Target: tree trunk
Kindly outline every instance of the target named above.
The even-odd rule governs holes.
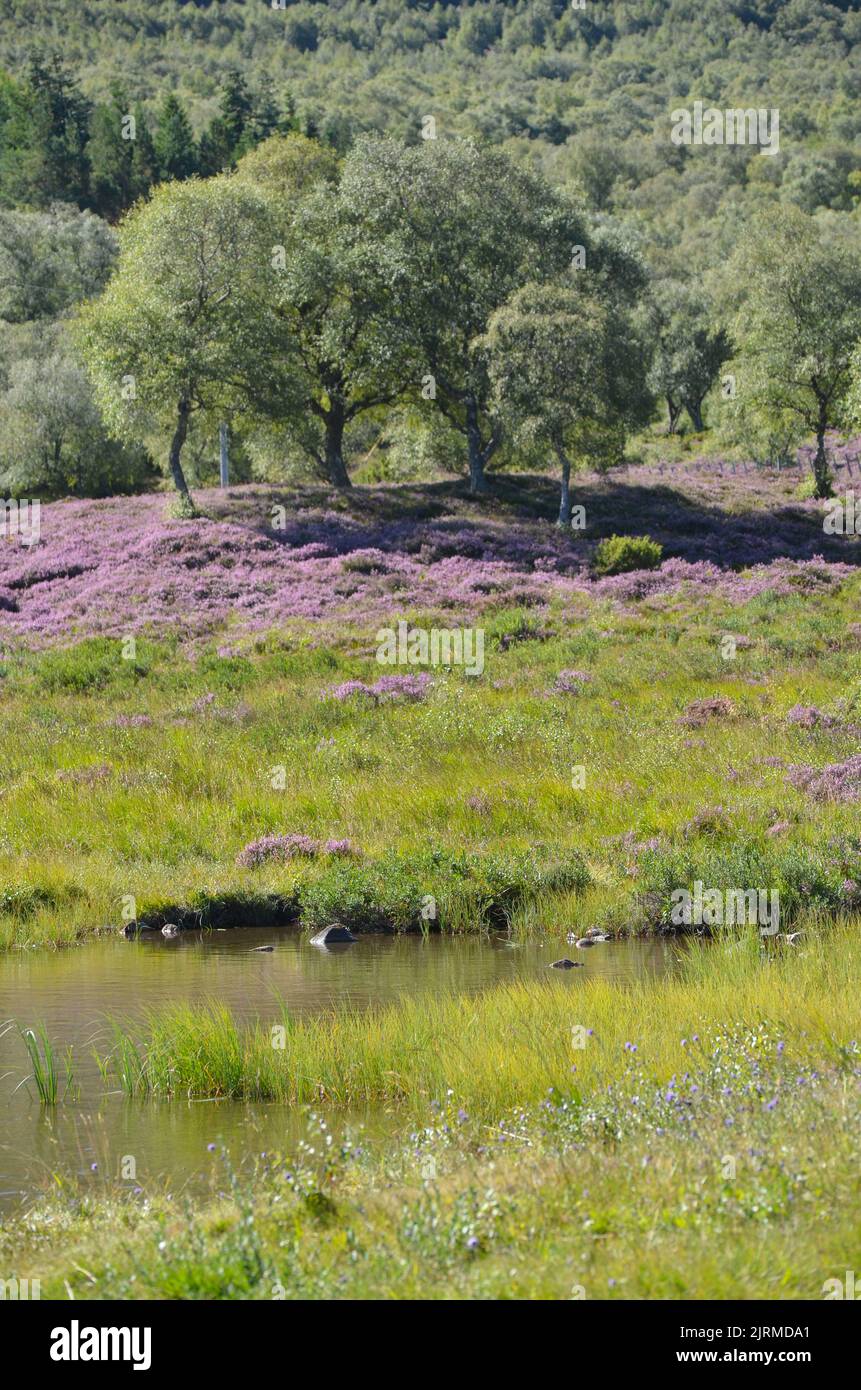
[[[691,400],[685,403],[685,407],[693,424],[696,431],[701,433],[704,429],[704,423],[702,413],[702,399],[698,400]]]
[[[561,445],[557,443],[555,447],[561,470],[560,505],[558,523],[559,527],[566,527],[570,525],[571,519],[570,478],[570,460]]]
[[[332,486],[343,489],[350,488],[352,484],[343,457],[343,437],[346,420],[344,406],[336,400],[325,415],[325,467],[327,478]]]
[[[190,402],[185,398],[181,398],[178,403],[177,410],[177,423],[170,447],[169,460],[169,466],[173,481],[177,491],[190,508],[194,507],[181,464],[181,453],[187,437],[189,419],[191,407]]]
[[[681,411],[682,407],[678,404],[669,396],[667,396],[668,416],[668,434],[672,436],[676,433],[676,429]]]
[[[828,466],[825,449],[825,435],[827,427],[827,415],[825,403],[820,401],[817,430],[816,434],[817,448],[813,464],[813,468],[816,487],[815,496],[822,499],[832,496],[831,477]]]
[[[478,418],[478,408],[474,396],[469,396],[466,405],[466,425],[469,459],[470,493],[479,494],[487,492],[487,485],[484,473],[486,458],[482,445],[480,428]]]

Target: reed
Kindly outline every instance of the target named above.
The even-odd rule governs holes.
[[[535,1103],[550,1091],[591,1095],[624,1076],[634,1050],[651,1077],[662,1081],[689,1068],[692,1053],[684,1044],[698,1036],[705,1048],[723,1037],[735,1038],[764,1029],[797,1057],[826,1060],[859,1041],[857,982],[861,951],[851,922],[817,935],[811,925],[806,946],[763,949],[755,936],[684,948],[678,978],[626,986],[585,979],[580,973],[499,987],[479,996],[408,999],[386,1009],[297,1020],[282,1011],[243,1029],[222,1005],[173,1007],[150,1014],[137,1042],[135,1067],[120,1064],[120,1082],[130,1094],[261,1099],[339,1107],[394,1106],[417,1118],[450,1093],[471,1112],[491,1120],[519,1105]],[[121,1027],[119,1037],[129,1040],[135,1030]]]

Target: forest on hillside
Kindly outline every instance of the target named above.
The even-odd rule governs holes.
[[[216,415],[232,420],[234,477],[334,476],[321,418],[341,390],[338,477],[346,477],[345,455],[379,479],[461,470],[468,450],[499,467],[618,461],[632,435],[664,419],[669,433],[713,431],[718,448],[767,461],[786,458],[802,438],[817,438],[823,491],[825,432],[854,426],[852,357],[859,331],[841,296],[855,282],[861,193],[861,17],[857,5],[809,0],[641,0],[628,4],[527,0],[429,4],[240,0],[122,4],[96,0],[60,10],[45,1],[0,0],[0,316],[7,324],[0,359],[0,481],[6,493],[100,493],[150,486],[165,468],[171,434],[138,409],[136,430],[114,428],[70,328],[79,304],[104,291],[132,234],[127,214],[160,187],[231,177],[243,166],[271,184],[272,158],[253,164],[255,150],[309,141],[333,187],[375,139],[432,157],[432,148],[495,150],[495,176],[521,190],[494,225],[494,185],[485,177],[460,201],[460,235],[483,222],[489,239],[524,210],[523,190],[577,210],[579,230],[535,268],[536,232],[520,225],[519,260],[499,281],[505,293],[481,302],[480,265],[461,295],[427,312],[459,316],[471,329],[467,374],[429,408],[426,383],[443,358],[401,295],[376,314],[376,330],[395,334],[404,350],[379,381],[351,390],[356,361],[331,362],[332,293],[354,274],[325,249],[330,305],[305,318],[305,332],[316,336],[317,382],[284,387],[276,408],[244,395],[198,402],[182,440],[192,479],[210,482],[217,468]],[[533,330],[561,343],[574,329],[573,300],[559,321],[528,287],[556,282],[563,259],[593,244],[614,244],[625,260],[604,341],[638,343],[615,386],[631,408],[600,412],[559,450],[568,423],[536,427],[548,414],[547,381],[511,391],[516,354]],[[670,139],[672,111],[695,103],[778,114],[779,138],[766,153],[754,143],[680,144]],[[777,334],[765,285],[769,262],[761,240],[781,234],[788,275],[816,247],[802,324],[793,309]],[[783,378],[798,376],[792,350],[819,353],[799,402],[763,389],[761,343],[783,335]],[[305,189],[283,179],[273,244],[289,245]],[[605,310],[612,275],[606,253],[576,285]],[[760,264],[760,314],[749,323],[737,272]],[[447,181],[469,176],[470,159],[451,156]],[[521,291],[513,325],[491,321]],[[839,304],[828,344],[815,326],[833,317],[828,288]],[[596,335],[566,345],[596,356]],[[32,245],[41,250],[38,275],[28,265]],[[304,312],[294,297],[281,322]],[[416,224],[384,234],[415,236]],[[486,357],[494,333],[496,365]]]

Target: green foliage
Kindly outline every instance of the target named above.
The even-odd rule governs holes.
[[[179,493],[188,492],[180,461],[190,418],[197,412],[215,424],[235,405],[261,405],[279,391],[279,347],[285,335],[266,305],[271,296],[271,250],[275,237],[267,207],[249,189],[226,178],[160,185],[148,203],[138,205],[121,225],[119,267],[103,297],[82,308],[77,327],[78,339],[108,428],[119,437],[138,442],[152,435],[164,445],[170,439],[169,467]]]
[[[677,280],[662,280],[652,288],[648,312],[655,348],[649,380],[653,391],[667,402],[669,431],[674,434],[682,409],[686,410],[695,429],[703,430],[702,403],[714,384],[721,366],[731,354],[725,330],[715,323],[715,310],[709,298],[698,285],[687,285]]]
[[[621,460],[627,428],[647,422],[652,402],[645,389],[646,352],[628,312],[617,309],[614,294],[605,295],[606,279],[583,268],[570,272],[569,282],[525,286],[492,316],[484,343],[494,409],[519,444],[541,444],[556,455],[563,471],[559,522],[563,526],[572,520],[568,485],[572,457],[576,465],[602,468]]]
[[[0,362],[0,488],[6,496],[101,496],[140,491],[152,487],[156,477],[147,452],[136,445],[126,445],[108,436],[86,375],[69,342],[65,323],[29,324],[9,330]]]
[[[660,565],[662,558],[662,546],[647,536],[622,536],[614,534],[600,542],[596,548],[593,566],[596,574],[601,577],[642,569],[653,569]]]
[[[38,1038],[32,1029],[23,1030],[21,1035],[25,1044],[33,1070],[32,1078],[35,1082],[40,1101],[45,1105],[55,1105],[59,1098],[60,1077],[55,1052],[44,1025],[40,1030]]]
[[[416,146],[403,146],[386,139],[362,139],[346,161],[341,187],[361,212],[369,241],[396,248],[399,268],[397,303],[418,363],[413,392],[434,403],[467,442],[471,487],[482,491],[485,467],[500,445],[501,431],[491,409],[491,386],[481,339],[493,314],[524,282],[557,276],[569,263],[574,246],[586,243],[585,218],[573,203],[557,194],[544,179],[520,167],[503,152],[456,140],[427,140]]]
[[[101,638],[90,638],[71,646],[46,652],[39,663],[37,677],[42,688],[50,692],[66,691],[78,694],[90,694],[102,691],[110,684],[133,682],[148,674],[149,662],[145,654],[140,654],[133,660],[123,660],[120,641]]]
[[[499,856],[466,853],[454,854],[438,849],[405,856],[390,853],[375,861],[336,861],[320,875],[309,878],[298,886],[302,924],[315,929],[336,920],[358,931],[475,929],[476,925],[504,925],[517,905],[540,892],[572,892],[582,890],[589,883],[589,874],[581,855],[573,851],[563,858],[517,853]]]
[[[736,382],[736,397],[729,403],[735,413],[752,418],[772,434],[784,431],[797,442],[812,431],[817,437],[817,452],[814,462],[817,497],[830,495],[830,481],[824,445],[826,431],[841,424],[849,404],[852,379],[851,354],[861,338],[861,259],[854,245],[823,229],[800,211],[786,209],[758,217],[748,230],[727,273],[726,297],[737,304],[732,327],[737,352],[729,370]]]

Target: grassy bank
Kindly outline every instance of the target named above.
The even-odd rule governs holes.
[[[648,990],[570,989],[563,982],[387,1011],[362,1034],[351,1019],[331,1018],[291,1029],[276,1064],[260,1036],[239,1049],[224,1022],[164,1019],[149,1037],[150,1081],[169,1078],[174,1092],[258,1094],[274,1088],[283,1098],[318,1092],[314,1136],[296,1152],[247,1159],[235,1170],[226,1154],[200,1155],[213,1166],[211,1199],[196,1203],[165,1193],[54,1186],[58,1194],[6,1225],[0,1243],[4,1267],[43,1282],[43,1297],[288,1297],[821,1298],[824,1282],[856,1266],[861,1245],[859,1141],[861,1057],[855,999],[859,948],[851,923],[771,957],[717,946],[692,956],[679,979]],[[361,1098],[391,1101],[399,1133],[390,1143],[331,1139],[320,1103]]]
[[[535,613],[502,608],[486,618],[486,666],[481,678],[437,669],[421,698],[333,697],[349,679],[370,683],[380,675],[368,629],[322,629],[316,645],[282,634],[186,647],[140,640],[135,662],[124,661],[119,639],[88,639],[64,650],[6,656],[0,691],[8,754],[0,838],[0,944],[8,947],[71,941],[96,930],[117,930],[132,910],[139,921],[234,924],[279,912],[314,927],[338,915],[360,928],[473,930],[490,922],[553,934],[599,922],[615,931],[667,925],[670,889],[700,879],[712,886],[779,887],[786,920],[810,904],[833,916],[856,905],[861,869],[853,765],[861,724],[861,650],[853,624],[859,586],[855,578],[780,595],[768,591],[739,605],[700,589],[623,604],[588,596]],[[247,866],[238,859],[244,848],[268,836],[308,836],[316,850]],[[822,769],[849,769],[831,788]],[[347,841],[348,853],[333,854],[320,847]]]

